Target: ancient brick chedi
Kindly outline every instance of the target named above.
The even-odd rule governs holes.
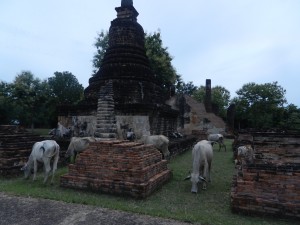
[[[83,110],[83,106],[79,108],[67,109],[68,114],[64,118],[72,116],[71,122],[78,121],[85,122],[87,127],[92,126],[85,135],[100,137],[103,141],[90,144],[89,148],[79,155],[75,164],[69,165],[69,173],[61,177],[61,186],[69,188],[82,189],[113,194],[126,195],[138,198],[145,198],[160,187],[171,178],[172,174],[167,167],[167,161],[162,159],[162,154],[151,145],[145,145],[135,142],[122,141],[124,132],[131,128],[138,138],[145,134],[167,134],[176,128],[178,112],[170,107],[164,104],[164,95],[161,88],[151,70],[145,53],[143,28],[137,22],[138,13],[133,6],[132,1],[122,1],[121,6],[116,8],[117,18],[112,21],[109,33],[109,46],[103,60],[101,68],[94,77],[90,78],[88,87],[85,91],[85,104],[94,107],[91,111]]]
[[[59,120],[67,127],[80,127],[84,122],[86,125],[86,135],[99,137],[114,136],[112,129],[105,131],[103,126],[99,123],[99,119],[97,124],[96,120],[97,115],[112,114],[116,117],[109,120],[115,120],[116,126],[116,137],[121,139],[125,130],[129,128],[133,129],[137,137],[147,134],[163,134],[167,135],[177,129],[177,123],[178,111],[165,104],[168,97],[164,92],[158,80],[151,70],[148,59],[146,55],[144,33],[142,26],[137,21],[138,14],[131,1],[122,1],[121,6],[116,8],[117,14],[117,18],[111,22],[111,26],[109,30],[109,46],[104,56],[100,69],[94,76],[89,79],[89,85],[85,90],[85,99],[79,107],[67,108],[61,107]],[[98,105],[100,96],[99,95],[102,89],[110,90],[110,94],[114,105],[108,109]],[[101,99],[101,104],[106,100]]]

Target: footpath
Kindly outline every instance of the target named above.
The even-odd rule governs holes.
[[[185,223],[173,220],[170,220],[142,215],[107,209],[96,207],[77,204],[70,204],[62,202],[50,200],[21,197],[17,197],[0,192],[0,225],[99,225],[156,225],[192,225],[189,223]]]

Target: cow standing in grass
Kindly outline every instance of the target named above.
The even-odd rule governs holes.
[[[52,169],[52,175],[51,184],[53,183],[54,175],[57,168],[57,164],[59,159],[59,154],[60,148],[56,141],[52,140],[44,140],[46,141],[36,142],[33,146],[32,151],[29,157],[29,159],[27,163],[22,167],[22,171],[23,170],[25,175],[25,179],[29,178],[31,174],[32,168],[34,169],[33,180],[36,180],[36,176],[38,164],[38,162],[40,162],[44,164],[45,172],[44,183],[46,183],[50,172],[51,170],[51,159],[54,158]]]
[[[213,146],[214,143],[218,143],[219,145],[219,152],[223,146],[224,150],[225,149],[226,152],[226,145],[224,143],[224,138],[222,134],[209,134],[207,138],[207,140],[211,142],[212,146]]]
[[[210,141],[205,140],[203,140],[199,142],[193,147],[192,153],[193,161],[193,170],[191,174],[187,177],[184,179],[186,180],[190,179],[192,183],[192,187],[191,192],[193,193],[197,193],[198,191],[198,184],[199,182],[203,182],[203,184],[202,189],[206,190],[206,181],[210,182],[211,180],[210,173],[211,169],[211,165],[213,157],[213,149]]]

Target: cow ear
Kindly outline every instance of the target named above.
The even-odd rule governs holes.
[[[184,180],[188,180],[192,177],[190,176],[191,175],[187,176]]]

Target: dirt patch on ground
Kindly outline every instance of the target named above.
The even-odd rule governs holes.
[[[70,204],[62,202],[50,200],[30,198],[20,197],[0,193],[0,225],[45,225],[93,225],[97,224],[110,225],[120,225],[118,224],[127,225],[190,225],[190,223],[185,223],[173,220],[169,220],[142,215],[123,212],[114,210],[110,210],[97,207],[75,204]]]

